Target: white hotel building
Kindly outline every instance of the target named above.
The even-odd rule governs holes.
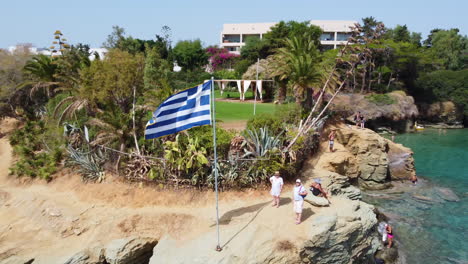
[[[224,24],[220,39],[221,42],[220,47],[225,48],[231,52],[239,54],[241,49],[249,38],[263,38],[263,34],[267,33],[276,23],[243,23],[239,24]],[[351,34],[351,29],[357,21],[345,21],[323,20],[311,20],[310,24],[315,25],[321,28],[323,32],[320,38],[321,43],[324,49],[333,49],[345,45]]]

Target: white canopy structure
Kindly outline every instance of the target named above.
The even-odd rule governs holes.
[[[231,82],[235,82],[237,86],[238,90],[240,94],[240,100],[243,101],[245,100],[245,94],[248,90],[252,83],[256,84],[251,88],[256,90],[254,90],[254,92],[258,92],[260,97],[260,101],[262,98],[263,82],[271,82],[274,80],[243,80],[227,79],[223,79],[221,80],[214,80],[218,85],[220,89],[221,94],[223,94],[227,84]]]

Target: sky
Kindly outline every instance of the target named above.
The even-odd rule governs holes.
[[[199,38],[206,45],[219,44],[220,32],[224,23],[240,23],[273,22],[293,20],[297,21],[318,20],[353,20],[360,21],[362,17],[373,16],[378,20],[383,21],[387,27],[393,27],[398,24],[406,24],[411,31],[421,32],[425,38],[432,28],[459,28],[462,35],[466,35],[468,30],[468,0],[389,0],[385,1],[369,0],[331,0],[236,0],[226,1],[202,0],[198,1],[182,0],[99,0],[54,1],[50,2],[35,0],[0,0],[0,49],[20,43],[30,43],[38,47],[49,47],[53,39],[53,32],[59,28],[71,44],[83,43],[95,47],[100,47],[112,30],[113,25],[122,26],[131,37],[143,39],[154,39],[154,34],[160,34],[162,26],[166,25],[171,28],[173,43],[182,40]]]

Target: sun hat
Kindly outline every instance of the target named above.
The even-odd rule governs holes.
[[[317,178],[318,179],[314,179],[315,184],[316,183],[319,183],[320,185],[321,181],[321,180]]]
[[[302,180],[298,179],[297,178],[296,183],[301,183],[301,181]]]

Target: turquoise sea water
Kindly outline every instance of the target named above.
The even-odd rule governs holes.
[[[407,182],[402,184],[401,190],[406,189],[406,192],[398,192],[398,189],[384,195],[376,193],[370,193],[364,196],[364,200],[373,203],[382,211],[390,216],[390,224],[394,226],[395,236],[398,246],[404,253],[407,263],[468,263],[468,129],[440,131],[428,129],[422,132],[404,134],[396,136],[395,141],[411,148],[414,152],[416,169],[420,180],[416,187]],[[460,199],[455,202],[453,193]]]

